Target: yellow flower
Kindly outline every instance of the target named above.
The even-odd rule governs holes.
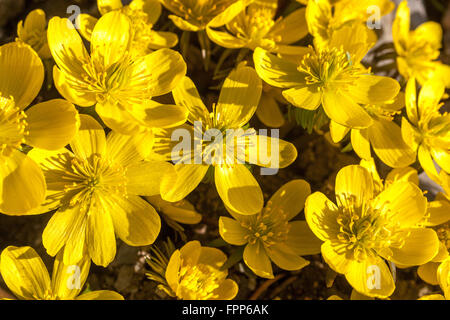
[[[395,288],[393,277],[388,267],[383,259],[404,266],[421,265],[431,260],[438,253],[439,241],[434,230],[416,226],[422,220],[426,214],[427,201],[418,187],[413,183],[400,180],[393,183],[375,197],[373,179],[369,171],[363,167],[356,165],[352,165],[343,168],[337,173],[335,188],[337,206],[323,194],[319,192],[311,194],[306,201],[305,210],[306,221],[315,235],[323,241],[321,251],[324,259],[333,270],[344,275],[353,288],[365,296],[385,298],[391,295]]]
[[[298,41],[308,34],[305,16],[305,8],[299,9],[284,18],[274,20],[278,7],[278,0],[257,0],[252,3],[245,9],[238,14],[233,20],[229,21],[226,25],[227,32],[215,30],[209,27],[207,28],[207,32],[210,39],[221,46],[232,49],[245,47],[253,50],[257,47],[262,47],[270,52],[274,52],[286,54],[298,54],[303,52],[303,48],[289,45]]]
[[[45,181],[40,167],[21,151],[21,145],[26,144],[36,148],[51,150],[62,148],[70,141],[77,131],[79,124],[78,113],[72,104],[64,100],[56,99],[37,104],[24,111],[39,93],[44,77],[44,68],[38,55],[30,46],[21,42],[14,42],[0,46],[0,205],[0,212],[8,214],[26,214],[32,209],[40,205],[45,196]]]
[[[42,59],[47,59],[51,58],[51,54],[48,46],[47,37],[47,31],[46,29],[47,25],[46,16],[44,11],[40,9],[37,9],[30,12],[25,19],[25,21],[21,20],[18,24],[17,29],[18,41],[22,41],[31,46],[38,54]]]
[[[333,33],[329,46],[325,47],[306,50],[306,54],[297,56],[293,59],[283,59],[269,53],[265,49],[257,48],[254,53],[254,61],[256,70],[259,76],[270,85],[284,89],[283,96],[292,104],[297,107],[309,110],[315,110],[321,105],[329,118],[343,126],[360,129],[366,128],[373,124],[372,118],[361,105],[378,104],[392,100],[396,97],[400,89],[398,82],[391,78],[373,75],[359,63],[371,46],[367,42],[367,32],[365,27],[358,25],[344,27]]]
[[[113,10],[119,10],[129,18],[134,32],[130,49],[132,57],[139,57],[150,53],[154,50],[165,48],[171,48],[178,44],[178,38],[176,34],[171,32],[157,31],[152,29],[161,15],[161,5],[158,0],[134,0],[128,5],[124,6],[121,1],[113,0],[97,0],[98,10],[103,15]],[[87,40],[91,41],[92,32],[98,19],[86,14],[80,14],[78,22],[80,27],[80,32]]]
[[[130,47],[132,43],[132,25],[128,17],[118,11],[112,11],[101,17],[92,31],[90,56],[87,52],[80,37],[75,28],[71,28],[68,20],[55,17],[50,20],[48,30],[49,47],[57,65],[54,69],[54,80],[56,88],[66,99],[82,107],[96,105],[95,110],[108,127],[123,134],[133,134],[145,132],[154,127],[169,127],[179,125],[185,122],[187,114],[185,108],[169,105],[163,105],[150,99],[154,96],[158,96],[169,93],[173,89],[186,73],[186,65],[179,53],[169,49],[161,49],[142,57],[133,59],[130,55]]]
[[[320,246],[321,242],[311,231],[305,221],[291,221],[303,208],[307,197],[311,193],[309,184],[303,180],[292,180],[281,187],[271,198],[264,209],[255,215],[245,216],[232,211],[228,210],[235,219],[220,216],[219,223],[219,231],[222,238],[227,242],[234,245],[245,245],[243,256],[245,264],[258,276],[266,278],[273,278],[271,260],[283,270],[299,270],[308,265],[309,261],[305,260],[302,255],[320,254]]]
[[[371,148],[372,147],[376,155],[387,165],[394,168],[400,168],[405,167],[415,162],[416,155],[409,145],[403,141],[400,126],[393,121],[395,115],[400,113],[405,104],[404,94],[400,92],[394,100],[376,105],[365,105],[363,107],[373,120],[371,125],[367,128],[361,129],[353,129],[340,125],[332,120],[330,124],[330,131],[333,142],[337,143],[342,140],[347,133],[351,130],[351,143],[354,150],[359,157],[367,160],[372,157]]]
[[[314,37],[314,42],[316,46],[326,46],[331,40],[333,32],[349,24],[357,24],[364,25],[376,18],[380,18],[389,13],[395,8],[395,4],[389,0],[313,0],[309,1],[298,1],[307,5],[306,16],[309,31]],[[374,30],[368,30],[369,37],[374,41],[378,40]],[[373,7],[379,9],[380,17],[374,16],[378,11],[373,11]]]
[[[449,257],[443,261],[439,266],[437,270],[437,281],[442,290],[444,294],[444,295],[437,294],[427,295],[420,298],[419,300],[450,300],[450,257]]]
[[[19,247],[10,246],[3,250],[0,260],[0,272],[6,284],[16,297],[22,300],[124,300],[121,295],[113,291],[106,290],[92,291],[79,295],[83,287],[89,272],[90,264],[89,260],[80,261],[79,264],[69,265],[63,263],[61,255],[56,256],[51,279],[42,260],[33,248],[27,246]]]
[[[238,292],[238,286],[236,282],[230,279],[227,279],[228,271],[220,269],[228,258],[220,249],[209,247],[202,247],[199,241],[190,241],[184,245],[181,249],[175,251],[170,258],[165,274],[166,280],[169,286],[175,294],[177,298],[185,300],[230,300],[234,298]]]
[[[410,31],[410,12],[407,1],[402,1],[398,7],[392,30],[394,43],[397,54],[397,65],[399,73],[407,80],[413,77],[417,79],[421,85],[433,78],[440,77],[447,87],[450,87],[450,67],[436,60],[439,58],[443,32],[440,23],[430,21],[422,24],[413,31]]]
[[[444,95],[445,89],[444,84],[438,79],[430,80],[423,84],[417,99],[415,78],[411,78],[408,82],[406,89],[406,108],[408,120],[402,117],[402,136],[405,142],[417,153],[420,164],[430,178],[439,183],[439,175],[434,163],[434,160],[445,172],[450,173],[450,114],[447,113],[441,114],[439,110],[442,106],[440,101]]]
[[[34,149],[29,154],[43,169],[47,184],[46,200],[36,212],[41,213],[57,209],[43,232],[43,243],[49,255],[55,256],[60,250],[64,250],[64,263],[73,264],[79,261],[87,254],[97,265],[106,266],[114,259],[116,252],[116,235],[128,245],[143,246],[153,243],[160,231],[160,217],[149,203],[142,199],[139,195],[149,196],[159,194],[159,187],[162,176],[172,167],[169,163],[157,161],[143,161],[136,145],[140,142],[135,138],[112,132],[106,138],[103,128],[91,116],[81,115],[81,125],[79,131],[70,144],[72,152],[67,149],[61,149],[50,153]]]
[[[207,173],[209,168],[214,171],[214,179],[217,190],[225,205],[242,214],[253,214],[262,210],[263,204],[263,195],[258,183],[244,163],[245,162],[268,168],[283,168],[291,164],[297,158],[297,150],[292,144],[280,139],[256,134],[255,129],[242,129],[248,122],[256,111],[261,94],[261,81],[252,67],[240,66],[226,78],[221,91],[217,105],[212,106],[214,111],[210,113],[203,103],[193,82],[187,76],[172,92],[177,105],[185,106],[190,112],[188,120],[194,127],[186,124],[183,128],[194,141],[180,155],[176,153],[175,144],[179,143],[171,139],[173,131],[166,131],[155,135],[154,153],[165,160],[176,162],[175,168],[178,176],[163,179],[161,187],[161,195],[164,200],[172,202],[181,200],[197,187]],[[203,137],[201,146],[196,146],[196,140],[198,136]],[[215,140],[214,136],[207,137],[218,132],[222,140]],[[277,151],[271,151],[274,145],[279,147]],[[229,145],[234,143],[237,151]],[[197,127],[194,122],[201,122]]]
[[[222,26],[232,19],[249,4],[253,0],[160,0],[165,7],[175,15],[169,15],[169,17],[177,27],[185,31],[191,31],[195,32],[205,30],[207,26],[216,27]]]
[[[200,222],[202,218],[201,214],[198,213],[190,202],[184,199],[180,201],[176,202],[169,202],[162,199],[160,195],[151,196],[145,197],[149,202],[153,206],[159,211],[160,211],[170,219],[177,222],[185,224],[196,224]]]

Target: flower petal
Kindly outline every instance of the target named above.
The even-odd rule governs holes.
[[[262,167],[279,169],[277,168],[284,168],[290,165],[296,160],[298,153],[296,147],[291,143],[275,137],[270,137],[263,135],[251,135],[246,137],[247,142],[246,144],[245,155],[246,155],[245,159],[248,163],[255,164]]]
[[[262,210],[264,201],[262,192],[260,186],[246,166],[242,164],[237,164],[232,167],[222,166],[215,166],[215,184],[218,192],[225,205],[238,212],[244,215],[254,214]]]
[[[301,269],[310,264],[310,262],[292,252],[289,247],[284,244],[279,243],[265,249],[269,257],[276,265],[282,269],[292,271]]]
[[[176,175],[170,174],[165,176],[161,183],[161,196],[164,200],[168,201],[173,202],[179,201],[183,199],[191,192],[196,188],[203,179],[209,167],[208,165],[194,164],[176,164],[175,167]]]
[[[338,213],[338,209],[335,204],[328,199],[323,193],[315,192],[307,198],[305,206],[305,217],[308,224],[311,229],[316,236],[323,241],[336,238],[336,237],[339,232],[339,226],[337,222]]]
[[[3,279],[9,288],[18,298],[23,299],[30,300],[45,299],[46,291],[50,289],[50,278],[47,270],[42,260],[33,248],[27,246],[19,247],[9,246],[3,250],[0,260],[0,269]]]
[[[162,161],[146,161],[136,163],[127,167],[126,175],[127,183],[127,193],[130,194],[145,196],[151,196],[160,194],[160,187],[163,177],[167,174],[176,174],[172,164]]]
[[[270,279],[274,278],[272,270],[271,262],[269,258],[261,241],[257,241],[253,244],[247,244],[244,250],[243,257],[245,264],[257,275],[261,277]]]
[[[237,246],[243,245],[247,243],[245,237],[248,233],[248,229],[244,229],[238,221],[227,217],[219,217],[219,232],[222,238],[227,242],[233,245],[239,245]]]
[[[195,121],[206,121],[209,117],[209,112],[203,102],[193,81],[188,77],[184,77],[177,86],[176,86],[172,92],[176,105],[183,106],[187,108],[189,112],[188,120],[192,123]]]
[[[362,159],[370,159],[371,157],[371,147],[369,137],[370,128],[374,126],[373,125],[367,129],[355,129],[351,130],[351,143],[354,150],[357,155]]]
[[[350,98],[351,96],[355,102],[363,104],[376,104],[381,103],[392,100],[397,96],[400,90],[400,86],[398,82],[392,78],[381,76],[370,75],[366,75],[358,78],[354,83],[348,90]]]
[[[108,290],[98,290],[94,291],[91,291],[87,293],[85,293],[77,297],[76,300],[124,300],[123,296],[116,292]]]
[[[159,216],[152,206],[140,197],[134,195],[130,195],[126,198],[110,195],[112,196],[103,202],[108,206],[106,212],[111,215],[112,221],[114,225],[114,230],[122,241],[131,246],[144,246],[152,244],[159,234],[161,227],[161,221]]]
[[[88,14],[82,13],[80,14],[79,14],[77,18],[76,23],[78,25],[80,34],[87,40],[90,42],[91,41],[92,33],[96,24],[98,21],[98,19]]]
[[[282,215],[284,220],[288,221],[298,215],[303,209],[305,205],[306,198],[311,194],[311,189],[309,183],[304,180],[300,179],[296,179],[288,182],[278,189],[272,196],[268,202],[265,209],[270,213],[278,215]]]
[[[285,243],[294,253],[302,256],[305,255],[310,255],[319,254],[321,251],[321,246],[323,242],[318,238],[315,235],[311,230],[306,221],[293,221],[289,223],[290,227],[287,239]]]
[[[336,177],[335,191],[337,198],[341,195],[345,195],[347,197],[352,197],[356,208],[364,204],[364,203],[373,199],[374,193],[373,179],[368,170],[361,166],[357,165],[351,165],[343,168],[339,171]]]
[[[14,97],[15,106],[22,110],[32,102],[40,91],[44,78],[44,68],[40,58],[34,50],[29,46],[20,42],[13,42],[0,46],[0,71],[2,75],[0,78],[0,91],[2,96],[6,98]]]
[[[26,112],[29,133],[26,138],[28,144],[35,147],[50,150],[56,150],[64,147],[70,142],[78,130],[79,124],[79,118],[78,113],[73,104],[65,100],[59,99],[54,99],[35,105]]]
[[[240,128],[248,122],[254,114],[259,103],[262,91],[262,82],[253,68],[241,66],[231,72],[224,82],[220,94],[216,108],[218,126],[229,128]]]
[[[282,92],[284,98],[289,102],[295,106],[303,109],[312,110],[316,110],[322,102],[322,94],[315,85],[308,85],[303,87],[297,87],[286,90]]]
[[[286,121],[282,112],[281,111],[276,99],[268,95],[263,92],[257,109],[256,114],[259,120],[265,125],[269,127],[276,128],[282,127]]]
[[[295,43],[304,37],[308,34],[308,30],[306,18],[305,14],[306,10],[305,8],[301,8],[294,11],[287,16],[280,20],[276,22],[270,31],[268,35],[276,37],[278,36],[281,37],[280,43],[287,44]],[[292,32],[293,29],[297,32]]]
[[[102,155],[104,152],[106,144],[106,140],[105,133],[102,126],[93,118],[87,115],[80,115],[80,125],[79,130],[71,142],[70,145],[75,155],[81,158],[86,159],[95,154]]]
[[[109,12],[115,10],[120,9],[123,7],[122,2],[121,0],[97,0],[97,4],[99,12],[103,15],[104,15]]]
[[[33,160],[23,153],[19,151],[14,151],[9,157],[1,156],[0,159],[0,212],[11,215],[18,215],[25,214],[40,205],[44,201],[46,189],[45,179],[41,168]]]

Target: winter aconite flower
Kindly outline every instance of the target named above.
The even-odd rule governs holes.
[[[18,299],[25,300],[123,300],[122,296],[114,291],[104,290],[87,292],[80,295],[90,269],[90,260],[84,260],[79,262],[79,264],[69,265],[63,263],[61,254],[56,256],[51,279],[43,262],[33,248],[29,247],[18,247],[10,246],[3,250],[0,260],[0,272],[7,286]]]
[[[185,31],[191,31],[195,32],[205,30],[207,26],[218,27],[224,25],[244,9],[247,4],[253,0],[159,0],[174,15],[169,15],[169,17],[177,27]]]
[[[383,103],[395,99],[400,89],[398,82],[391,78],[373,75],[359,63],[371,46],[369,42],[366,27],[359,25],[343,27],[334,32],[329,45],[325,47],[306,50],[304,55],[297,56],[293,59],[283,59],[269,53],[265,49],[257,48],[254,53],[254,61],[256,70],[259,76],[270,85],[284,89],[283,96],[294,106],[309,110],[316,110],[321,105],[329,118],[342,126],[361,129],[366,128],[373,124],[372,118],[362,105],[370,105]]]
[[[158,161],[144,162],[138,150],[139,141],[135,138],[112,132],[106,137],[103,128],[91,116],[81,115],[81,125],[79,131],[70,144],[71,150],[63,149],[51,152],[32,150],[29,154],[43,169],[47,184],[47,198],[36,213],[42,213],[57,209],[43,232],[43,243],[49,255],[55,256],[60,250],[64,250],[64,263],[69,264],[78,263],[86,254],[97,265],[106,266],[114,259],[116,252],[116,235],[128,245],[141,246],[152,244],[160,232],[160,217],[149,203],[142,199],[139,195],[149,196],[159,194],[159,186],[163,174],[172,167],[169,163]]]
[[[105,124],[114,130],[123,134],[133,134],[142,133],[154,127],[169,127],[182,124],[186,121],[187,112],[184,108],[171,105],[163,105],[152,100],[152,96],[158,96],[168,93],[173,89],[186,73],[186,65],[180,54],[170,49],[161,49],[142,57],[132,58],[130,54],[133,36],[133,27],[128,17],[118,11],[112,11],[101,17],[94,27],[91,37],[90,56],[85,48],[81,38],[75,28],[71,28],[68,20],[55,17],[50,20],[48,30],[48,38],[50,49],[57,65],[54,69],[54,80],[56,88],[66,99],[80,106],[85,107],[95,105],[95,109]]]
[[[244,163],[249,163],[268,168],[283,168],[291,164],[297,158],[297,150],[292,144],[280,139],[256,134],[254,129],[243,129],[255,112],[260,99],[262,84],[254,69],[246,66],[239,66],[236,70],[232,71],[223,84],[217,105],[213,104],[213,112],[209,111],[203,103],[193,82],[187,76],[172,92],[177,105],[185,106],[190,112],[188,121],[195,126],[185,125],[177,131],[168,131],[156,136],[155,143],[153,149],[155,154],[176,163],[175,168],[178,174],[172,178],[169,174],[162,183],[161,190],[161,195],[164,200],[174,202],[182,199],[195,189],[207,174],[209,168],[213,174],[216,188],[225,205],[242,214],[253,214],[261,211],[263,204],[263,196],[260,186]],[[182,151],[177,145],[180,138],[185,136],[184,132],[188,136],[182,142]]]
[[[70,102],[60,99],[56,99],[37,104],[26,109],[39,93],[44,77],[44,67],[37,53],[28,45],[21,42],[15,42],[0,46],[0,212],[8,214],[26,214],[32,209],[40,205],[45,196],[45,181],[41,170],[37,164],[21,151],[23,144],[46,150],[55,150],[63,147],[74,137],[79,125],[78,113],[75,108]]]
[[[435,166],[434,161],[446,172],[450,174],[450,114],[446,113],[439,113],[442,106],[440,102],[444,95],[445,89],[444,83],[438,79],[433,79],[424,83],[417,98],[415,78],[411,78],[408,82],[405,95],[407,116],[408,120],[402,117],[402,135],[404,140],[418,155],[418,159],[422,167],[429,177],[439,183],[439,175]]]
[[[305,211],[306,221],[317,237],[324,241],[321,250],[324,259],[333,270],[344,275],[353,288],[362,294],[373,297],[387,297],[391,295],[395,288],[394,280],[385,260],[404,266],[421,265],[431,260],[438,253],[439,241],[434,230],[416,226],[425,217],[427,202],[420,189],[412,183],[404,181],[396,181],[375,196],[372,176],[367,169],[356,165],[352,165],[343,168],[337,173],[335,188],[337,206],[323,194],[319,192],[314,193],[306,199]]]
[[[394,43],[397,54],[397,65],[399,73],[408,81],[413,76],[422,85],[430,79],[439,77],[446,85],[446,87],[450,87],[450,67],[437,60],[440,54],[440,50],[442,46],[442,37],[443,33],[441,25],[437,22],[429,21],[422,24],[413,31],[410,31],[410,12],[407,1],[402,1],[398,7],[395,20],[394,19],[392,30]]]
[[[332,37],[333,32],[347,25],[355,24],[366,25],[378,22],[376,20],[389,13],[395,8],[395,4],[389,0],[339,0],[335,1],[325,0],[316,0],[308,1],[296,0],[307,4],[306,17],[309,31],[314,37],[314,44],[319,47],[327,45]],[[372,30],[368,30],[369,36],[376,42],[376,35]]]
[[[300,256],[320,253],[320,242],[311,231],[305,221],[290,221],[303,209],[306,199],[310,194],[310,186],[305,180],[292,180],[281,187],[271,198],[261,212],[254,215],[244,215],[228,210],[234,218],[220,217],[219,224],[219,230],[222,237],[226,242],[235,245],[245,245],[243,256],[245,264],[258,276],[266,278],[273,278],[271,260],[283,270],[299,270],[310,263]]]
[[[17,30],[17,40],[22,41],[31,46],[38,54],[42,59],[47,59],[51,58],[51,54],[48,46],[47,37],[47,25],[46,16],[44,11],[40,9],[37,9],[30,12],[27,16],[23,22],[22,20],[18,23]]]
[[[98,10],[103,15],[113,10],[119,10],[129,18],[131,22],[133,32],[134,32],[131,45],[131,55],[135,57],[146,55],[157,49],[174,47],[179,42],[176,33],[153,30],[153,26],[158,20],[161,14],[161,3],[157,0],[134,0],[128,5],[124,6],[121,1],[113,0],[97,0]],[[81,14],[78,22],[80,25],[80,32],[86,39],[90,41],[94,27],[98,20],[87,14]]]
[[[330,131],[333,141],[337,143],[342,140],[347,133],[351,130],[351,143],[354,150],[360,158],[368,160],[372,157],[371,147],[377,156],[387,165],[394,168],[400,168],[405,167],[411,164],[415,161],[415,154],[411,147],[404,142],[401,133],[401,127],[394,122],[394,116],[400,113],[405,104],[404,94],[400,93],[395,99],[386,103],[363,106],[372,119],[372,124],[368,128],[360,129],[352,129],[342,126],[331,120],[330,127]]]
[[[303,52],[304,48],[291,45],[304,37],[308,33],[305,16],[305,8],[296,10],[286,17],[275,20],[275,17],[278,6],[278,0],[255,1],[238,14],[235,18],[226,24],[226,31],[216,30],[208,27],[207,32],[210,39],[219,45],[228,48],[248,48],[253,50],[257,47],[262,47],[270,52],[274,52],[286,54],[296,54]]]
[[[230,279],[227,279],[228,271],[221,268],[227,259],[227,257],[220,249],[209,247],[204,247],[197,241],[190,241],[181,248],[173,253],[169,261],[165,274],[167,283],[177,298],[185,300],[230,300],[234,298],[238,291],[238,286],[236,282]]]

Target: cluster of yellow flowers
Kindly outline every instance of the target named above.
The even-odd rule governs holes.
[[[55,261],[51,280],[42,260],[31,247],[8,247],[1,252],[0,271],[7,286],[18,299],[124,299],[120,294],[110,291],[81,292],[92,263],[106,268],[116,257],[116,238],[131,246],[153,245],[161,230],[161,217],[175,223],[196,224],[203,218],[185,198],[202,182],[211,181],[230,216],[220,216],[218,227],[221,238],[229,245],[241,247],[243,261],[253,273],[262,278],[274,278],[273,262],[280,270],[301,270],[310,263],[303,256],[319,254],[333,271],[344,276],[358,297],[389,298],[396,288],[392,269],[419,266],[418,275],[429,284],[440,285],[443,294],[428,295],[421,299],[450,299],[450,114],[441,111],[446,88],[450,87],[450,67],[438,61],[442,39],[442,26],[429,21],[410,31],[410,12],[406,0],[398,6],[392,30],[398,78],[376,75],[363,59],[377,43],[377,33],[365,23],[372,17],[369,8],[377,8],[380,18],[396,9],[391,0],[290,0],[290,11],[281,14],[277,0],[134,0],[125,7],[120,0],[97,0],[100,19],[83,13],[75,21],[55,16],[47,22],[45,12],[35,9],[18,25],[16,41],[0,46],[0,213],[15,216],[47,213],[52,215],[42,235],[42,244]],[[282,139],[258,134],[247,125],[255,113],[266,126],[281,127],[286,121],[281,105],[287,105],[297,113],[314,115],[313,127],[336,143],[349,141],[361,164],[342,167],[335,178],[335,201],[320,192],[311,192],[310,183],[299,178],[287,182],[264,204],[263,191],[249,168],[276,169],[287,167],[297,159],[297,147]],[[189,241],[177,250],[172,243],[166,253],[155,247],[149,263],[155,272],[148,276],[170,295],[182,299],[232,299],[238,294],[238,283],[228,277],[227,255],[217,248],[202,246],[199,241]],[[217,101],[209,109],[190,77],[185,59],[191,33],[196,33],[205,70],[209,68],[213,46],[224,51],[214,73],[220,77],[220,65],[231,62],[234,68],[223,76]],[[419,167],[444,190],[429,202],[419,187]],[[39,94],[46,74],[62,98],[31,104]],[[169,19],[181,32],[155,30],[164,7]],[[393,169],[384,179],[378,175],[374,157]],[[190,134],[188,147],[179,150],[179,129]],[[219,143],[211,138],[211,131],[226,136]],[[295,218],[304,210],[305,221]],[[210,138],[196,144],[197,136]],[[229,141],[237,142],[229,151]],[[259,157],[268,154],[269,162]]]

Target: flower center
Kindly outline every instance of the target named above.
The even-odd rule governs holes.
[[[9,99],[5,98],[0,95],[0,155],[8,156],[12,151],[18,149],[21,144],[25,142],[25,137],[29,134],[26,130],[27,126],[26,117],[25,113],[16,107],[12,97]]]
[[[317,85],[321,88],[325,88],[331,85],[337,85],[340,87],[353,84],[362,74],[367,74],[367,71],[360,67],[354,65],[349,53],[337,48],[333,48],[329,49],[325,49],[306,54],[301,61],[300,65],[297,69],[301,72],[306,74],[305,80],[308,85]]]
[[[213,292],[219,287],[221,281],[223,281],[226,277],[226,272],[219,270],[209,265],[199,263],[194,266],[189,265],[181,268],[179,273],[180,279],[179,285],[177,291],[177,296],[190,299],[201,300],[213,299],[219,296]]]
[[[263,241],[264,245],[267,247],[286,241],[290,228],[285,212],[281,209],[278,209],[276,213],[272,212],[271,201],[269,201],[264,209],[259,213],[250,217],[248,221],[242,221],[241,226],[247,229],[249,233],[244,237],[250,244],[254,244],[257,240]]]
[[[64,192],[71,195],[70,205],[80,204],[88,206],[93,196],[101,194],[116,194],[122,197],[126,197],[126,178],[125,174],[126,170],[120,165],[113,163],[102,158],[95,153],[86,160],[80,159],[75,157],[68,159],[66,163],[59,163],[64,167],[61,179],[65,182],[64,188]]]
[[[397,236],[398,224],[388,218],[388,214],[390,211],[388,203],[380,205],[370,202],[368,203],[358,204],[354,196],[339,194],[337,200],[339,211],[337,221],[340,227],[335,245],[358,261],[362,261],[369,257],[375,256],[379,250],[386,249],[392,246],[401,247],[403,244],[402,240]]]

